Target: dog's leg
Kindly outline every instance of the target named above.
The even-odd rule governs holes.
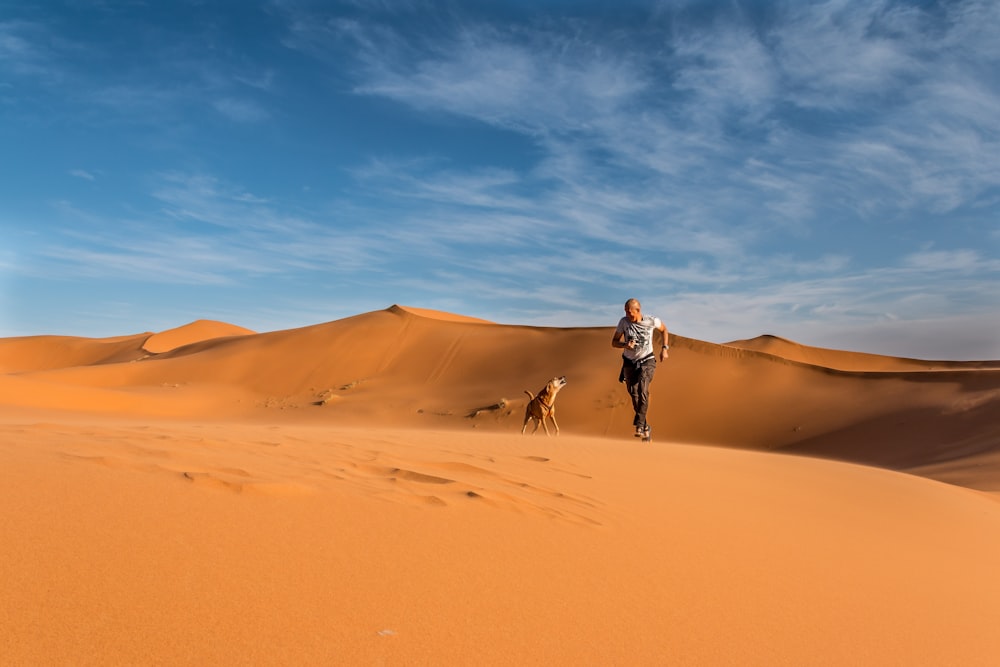
[[[524,434],[527,426],[531,418],[531,403],[534,399],[534,395],[530,391],[526,390],[524,391],[529,397],[529,401],[527,407],[526,405],[524,420],[522,427],[521,434]]]
[[[546,436],[550,436],[550,433],[546,423],[546,414],[543,412],[542,416],[540,420],[544,429]]]
[[[554,407],[550,413],[550,414],[553,424],[555,428],[555,434],[558,435],[559,433],[559,428],[555,418],[555,414]]]

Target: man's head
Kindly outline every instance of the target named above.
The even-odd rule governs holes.
[[[626,315],[631,322],[638,322],[642,320],[641,304],[636,298],[631,298],[625,303],[624,310]]]

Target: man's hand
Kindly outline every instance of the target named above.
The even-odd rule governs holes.
[[[665,361],[668,357],[669,356],[667,348],[663,348],[661,351],[660,358],[661,361]]]

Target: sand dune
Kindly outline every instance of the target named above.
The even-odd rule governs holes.
[[[763,352],[784,359],[833,369],[849,371],[893,371],[972,370],[1000,369],[1000,361],[933,361],[827,349],[807,346],[774,335],[763,335],[755,338],[730,342],[728,346]]]
[[[558,414],[566,433],[615,437],[629,432],[631,412],[624,389],[616,382],[620,362],[605,328],[556,329],[500,325],[395,307],[319,325],[261,334],[217,337],[185,326],[166,339],[171,350],[149,357],[136,337],[115,342],[72,340],[71,363],[55,369],[41,350],[65,344],[62,339],[8,339],[0,342],[0,362],[9,367],[15,359],[34,360],[36,370],[29,372],[25,361],[5,378],[0,399],[25,407],[94,409],[109,399],[105,396],[89,407],[80,396],[95,388],[118,395],[140,414],[230,418],[298,419],[337,424],[387,423],[402,426],[515,432],[520,429],[527,390],[535,392],[552,376],[567,375],[570,384],[559,399]],[[916,370],[904,360],[803,347],[784,341],[765,352],[674,336],[670,360],[657,373],[651,417],[658,439],[760,449],[799,449],[832,457],[903,468],[938,462],[961,446],[961,456],[995,447],[1000,371],[986,362],[936,362],[938,370]],[[840,362],[847,370],[818,365],[820,355]],[[798,359],[775,356],[787,348],[799,349]],[[212,325],[209,334],[235,331],[230,325]],[[133,363],[102,363],[109,357]]]
[[[40,336],[17,338],[0,338],[0,372],[7,374],[70,367],[114,363],[136,359],[142,356],[142,344],[151,334],[145,333],[136,335],[99,339],[93,339],[62,336]]]
[[[255,333],[251,330],[225,323],[209,320],[198,320],[189,324],[152,335],[143,343],[143,349],[148,352],[156,354],[170,351],[193,343],[234,336],[249,335]]]
[[[166,332],[102,339],[41,336],[0,340],[0,529],[0,544],[0,664],[941,664],[992,665],[1000,654],[1000,580],[994,572],[1000,548],[1000,468],[1000,370],[996,362],[928,362],[812,348],[771,336],[719,345],[676,336],[653,384],[652,446],[630,438],[630,412],[607,328],[551,328],[503,325],[436,311],[397,306],[315,326],[257,334],[226,323],[199,321]],[[560,437],[519,436],[527,389],[536,391],[555,374],[570,378],[557,403]]]

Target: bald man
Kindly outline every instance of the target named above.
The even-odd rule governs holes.
[[[625,383],[632,401],[635,414],[633,422],[636,436],[647,442],[651,441],[651,430],[647,421],[647,414],[649,403],[649,387],[656,369],[657,356],[653,348],[653,332],[659,330],[662,334],[662,345],[659,355],[660,360],[664,361],[668,358],[669,334],[665,325],[658,317],[643,315],[640,302],[632,297],[624,305],[625,316],[618,323],[612,341],[612,347],[622,349],[623,364],[620,379]]]

